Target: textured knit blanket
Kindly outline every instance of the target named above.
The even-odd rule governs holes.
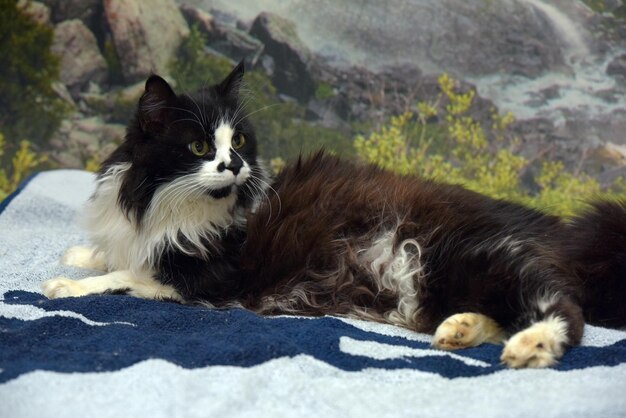
[[[93,175],[84,172],[65,170],[38,174],[0,206],[0,417],[184,417],[230,416],[306,417],[457,416],[626,417],[626,332],[586,326],[583,346],[572,348],[552,370],[508,370],[499,364],[501,346],[489,345],[452,352],[437,351],[430,347],[430,337],[391,326],[336,318],[261,317],[241,309],[219,310],[111,295],[48,300],[39,291],[43,280],[61,275],[77,279],[98,273],[60,265],[58,261],[66,247],[88,243],[76,222],[77,214],[93,189]]]

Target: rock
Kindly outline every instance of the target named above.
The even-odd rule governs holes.
[[[69,20],[56,25],[54,32],[54,39],[50,50],[61,57],[60,81],[67,86],[70,93],[74,96],[91,81],[100,82],[106,79],[108,69],[105,61],[99,50],[95,36],[80,20]]]
[[[49,7],[44,4],[40,2],[35,1],[19,0],[17,5],[25,14],[30,16],[37,23],[42,25],[46,25],[50,23],[50,11]]]
[[[177,49],[184,37],[188,36],[189,28],[174,0],[153,0],[149,2],[137,0],[104,0],[105,17],[111,31],[114,45],[121,64],[121,69],[126,82],[135,82],[143,79],[155,72],[163,75],[168,73],[170,63],[175,56]]]
[[[251,36],[245,31],[238,27],[238,21],[229,19],[225,21],[216,19],[210,14],[196,7],[188,5],[182,5],[181,11],[190,26],[195,24],[202,33],[206,35],[207,39],[207,45],[213,50],[223,55],[236,62],[245,59],[250,66],[255,66],[260,55],[264,47],[263,43]]]
[[[624,5],[622,0],[604,0],[604,6],[606,11],[611,12],[612,12],[621,7]]]
[[[626,54],[621,54],[612,60],[607,67],[606,72],[609,75],[616,77],[616,76],[623,79],[626,79]]]
[[[102,93],[94,89],[81,94],[81,103],[84,103],[88,109],[86,113],[103,115],[107,122],[112,122],[126,124],[134,114],[138,101],[144,90],[145,82],[141,81],[132,85],[122,88],[117,88],[107,92]]]
[[[91,26],[95,19],[94,19],[101,10],[101,0],[40,0],[50,8],[51,12],[51,19],[54,23],[58,23],[67,20],[79,19],[88,26]]]
[[[565,64],[565,48],[567,37],[559,28],[559,22],[567,21],[571,10],[573,25],[583,39],[589,39],[589,35],[579,21],[577,2],[568,0],[569,9],[563,8],[558,16],[548,15],[540,4],[554,2],[513,0],[501,1],[469,0],[423,0],[417,1],[393,0],[364,2],[359,0],[318,0],[289,2],[289,6],[281,7],[287,17],[297,23],[300,37],[315,52],[349,65],[366,65],[371,69],[378,69],[385,65],[411,63],[430,73],[445,71],[455,75],[477,76],[502,72],[534,76],[562,68]]]
[[[265,46],[264,53],[272,57],[275,64],[272,80],[278,91],[296,98],[302,102],[307,102],[313,95],[315,91],[315,84],[310,71],[311,54],[307,47],[303,44],[297,34],[296,27],[292,22],[281,17],[270,13],[261,13],[254,21],[250,30],[250,34],[260,40]]]
[[[333,99],[325,101],[313,98],[315,99],[310,100],[307,106],[305,117],[308,120],[317,122],[322,126],[327,128],[344,130],[349,131],[349,125],[345,120],[345,115],[340,115],[337,109],[342,107],[343,103],[338,103]]]
[[[72,97],[66,86],[62,83],[57,81],[57,82],[52,83],[51,87],[56,94],[60,98],[70,106],[70,108],[76,108],[76,103]]]
[[[182,4],[180,9],[189,26],[196,25],[201,32],[212,37],[216,30],[214,19],[213,16],[209,13],[197,7],[186,4]]]
[[[57,132],[49,142],[52,148],[50,155],[53,160],[67,168],[85,168],[88,162],[102,162],[123,139],[125,134],[125,125],[107,123],[99,116],[85,118],[79,114],[75,114],[73,119],[65,120]]]
[[[260,56],[264,49],[263,43],[251,36],[246,32],[236,27],[217,23],[217,36],[208,43],[210,47],[233,60],[237,62],[243,59],[251,66],[255,66]]]

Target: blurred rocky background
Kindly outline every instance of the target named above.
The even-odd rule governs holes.
[[[0,47],[5,63],[0,69],[0,189],[7,190],[35,167],[97,169],[99,162],[123,139],[124,131],[148,75],[155,72],[164,76],[183,92],[218,81],[239,60],[246,61],[249,109],[260,138],[261,153],[277,167],[298,154],[323,146],[347,157],[368,160],[364,153],[376,140],[376,134],[390,135],[394,116],[405,115],[400,127],[402,147],[423,157],[438,152],[455,166],[465,164],[455,146],[469,142],[456,130],[481,128],[488,145],[477,145],[473,152],[506,149],[523,160],[515,170],[521,186],[531,193],[541,192],[544,161],[556,161],[575,178],[594,179],[602,190],[612,187],[626,172],[626,0],[295,0],[150,0],[0,0]],[[463,112],[466,122],[450,107],[473,91]]]

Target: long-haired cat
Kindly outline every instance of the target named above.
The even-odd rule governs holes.
[[[237,292],[239,284],[237,280],[239,249],[245,235],[245,213],[268,185],[263,168],[257,161],[256,139],[238,97],[244,69],[241,62],[220,84],[203,89],[192,95],[176,95],[165,80],[157,76],[148,78],[134,118],[129,124],[125,140],[103,164],[97,178],[96,189],[85,209],[85,224],[94,248],[74,247],[66,253],[63,260],[66,264],[107,271],[107,274],[76,281],[60,278],[44,282],[43,290],[48,297],[76,296],[95,293],[127,293],[138,297],[168,299],[179,301],[231,299]]]
[[[263,195],[266,181],[256,161],[254,134],[241,113],[236,91],[244,69],[240,65],[220,84],[193,96],[176,96],[161,78],[150,78],[125,142],[106,162],[98,178],[97,189],[87,208],[89,226],[96,249],[72,248],[65,257],[66,263],[87,267],[107,267],[109,274],[75,281],[59,277],[43,284],[48,297],[120,292],[142,297],[206,302],[220,307],[238,304],[263,314],[342,315],[390,323],[435,335],[432,344],[443,349],[458,349],[488,342],[505,343],[502,361],[511,367],[545,367],[554,364],[567,348],[580,342],[585,321],[606,326],[626,326],[626,203],[599,203],[580,217],[567,222],[521,206],[486,197],[463,188],[410,177],[401,177],[371,166],[360,166],[320,153],[286,167],[273,184],[275,191],[251,211],[256,196]]]

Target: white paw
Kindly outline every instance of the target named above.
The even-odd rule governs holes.
[[[81,246],[75,246],[68,249],[63,256],[61,260],[62,264],[82,268],[106,271],[106,264],[102,253],[95,253],[94,249]]]
[[[87,295],[88,293],[84,287],[77,281],[61,277],[56,278],[45,281],[42,285],[44,295],[50,299],[69,297],[74,297]]]
[[[500,342],[503,338],[502,332],[494,321],[484,315],[473,313],[462,313],[453,315],[445,320],[437,329],[433,338],[432,345],[437,348],[445,350],[453,350],[477,346],[485,342]]]
[[[528,328],[517,333],[506,343],[500,360],[509,367],[514,368],[543,368],[553,366],[563,354],[565,346],[565,336],[562,330],[554,328],[554,324],[549,322],[539,322]]]

